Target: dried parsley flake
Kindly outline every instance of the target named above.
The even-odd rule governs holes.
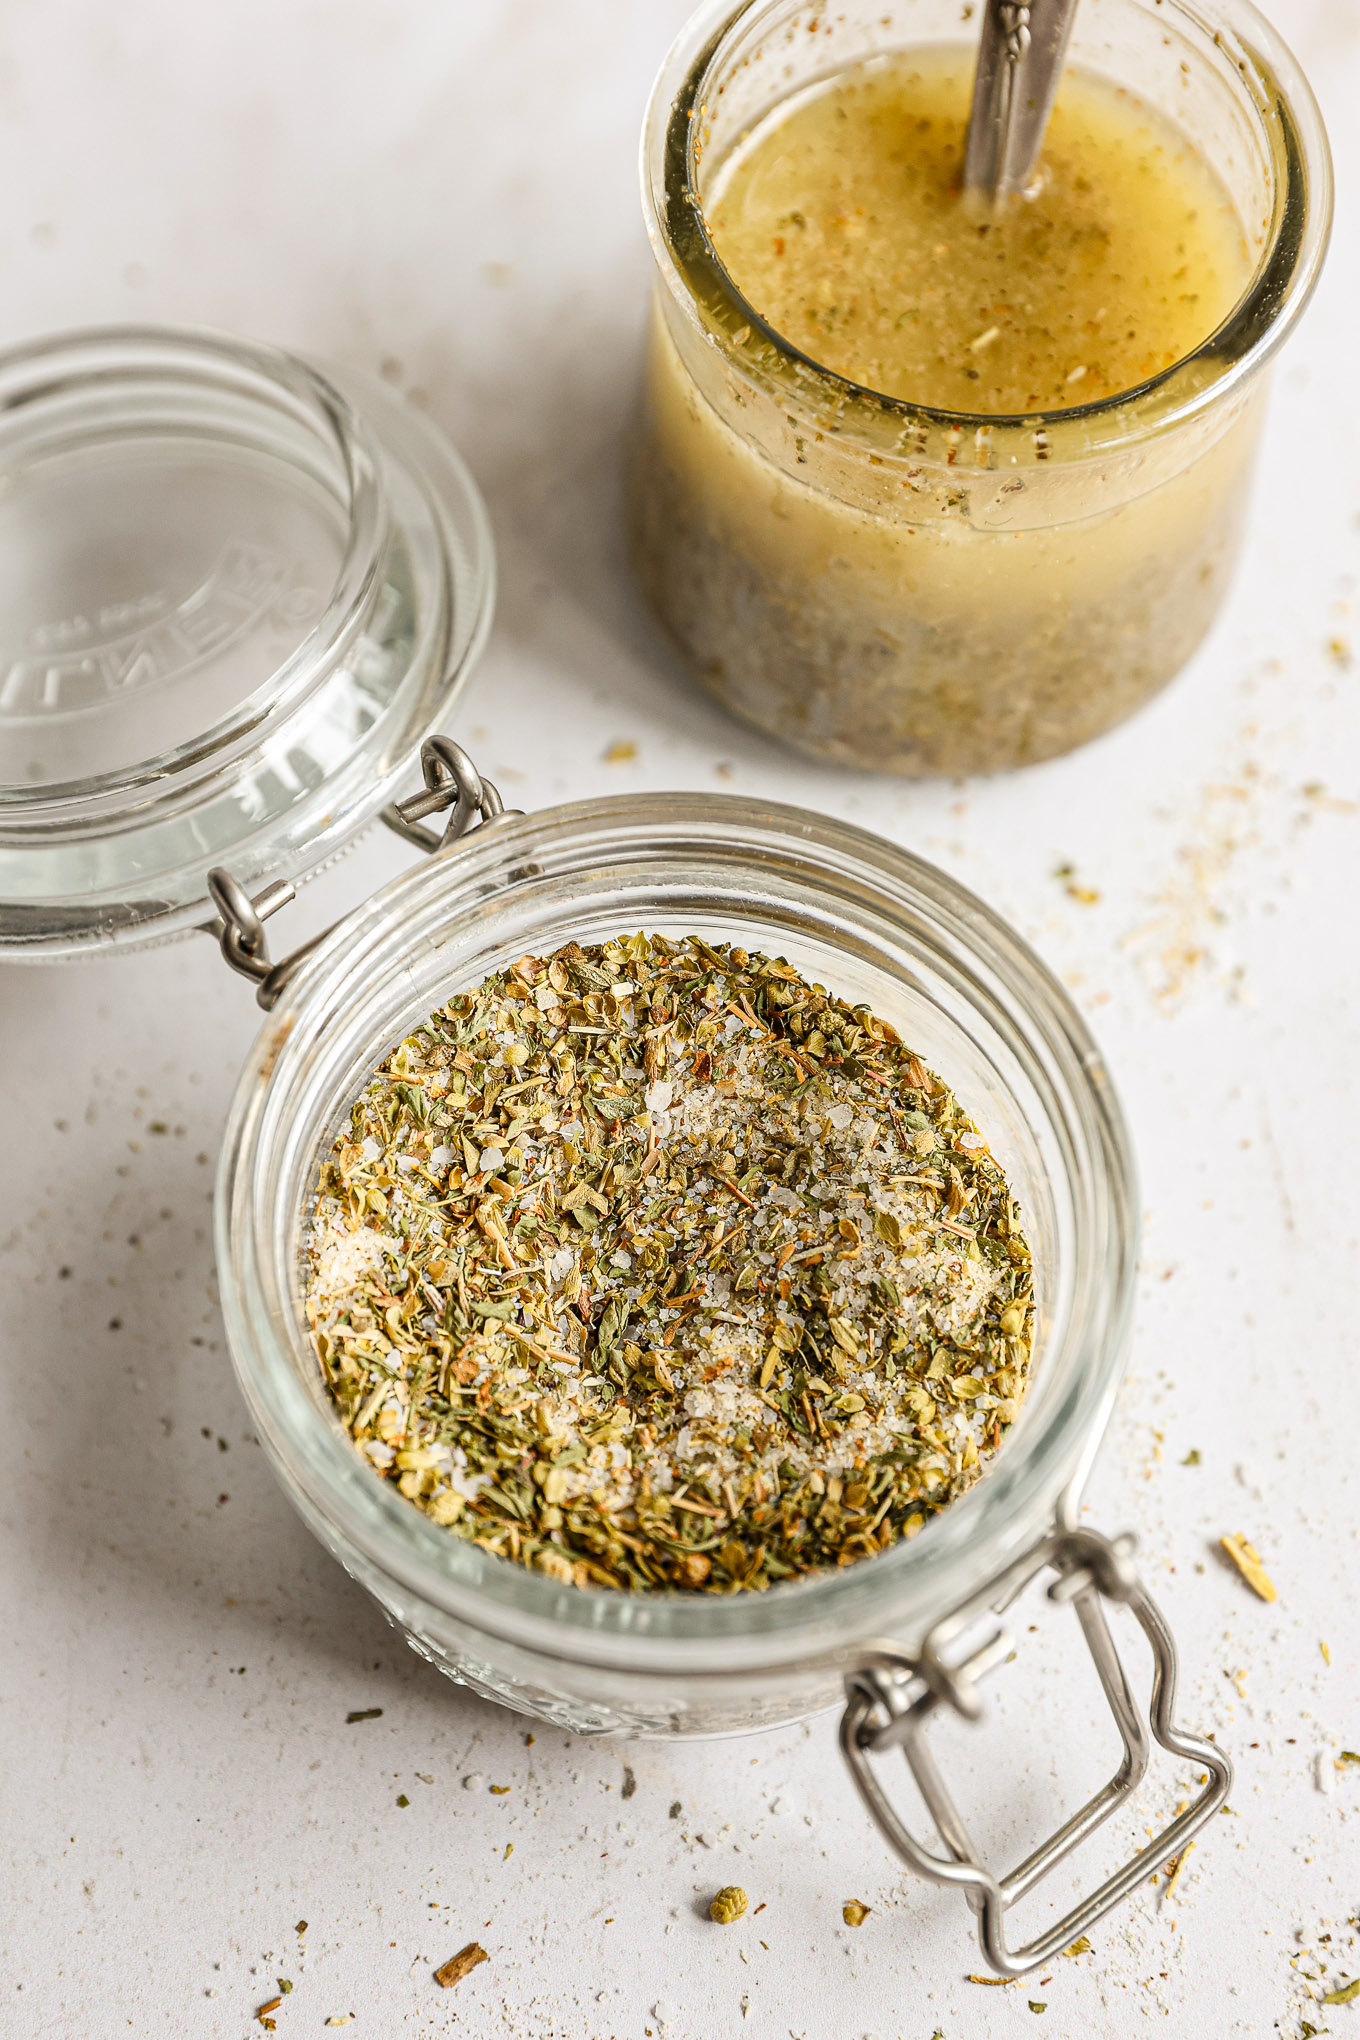
[[[908,1536],[976,1479],[1015,1416],[1026,1386],[1031,1340],[1032,1262],[1005,1176],[955,1097],[883,1021],[807,982],[788,963],[724,945],[641,935],[519,962],[451,1000],[383,1061],[323,1164],[308,1250],[306,1312],[328,1389],[360,1452],[436,1523],[492,1552],[583,1588],[733,1592],[865,1558]]]

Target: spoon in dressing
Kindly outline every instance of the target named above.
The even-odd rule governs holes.
[[[1033,181],[1054,100],[1077,0],[983,0],[982,28],[965,155],[964,188],[991,204],[1026,191]]]

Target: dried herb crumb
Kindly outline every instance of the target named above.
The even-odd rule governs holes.
[[[408,1796],[403,1793],[397,1796],[396,1805],[400,1808],[405,1808],[409,1807],[410,1801]]]
[[[1019,1410],[1029,1371],[1032,1283],[1029,1252],[1005,1176],[953,1095],[884,1022],[806,982],[789,964],[721,944],[639,936],[520,960],[444,1006],[384,1060],[322,1165],[305,1304],[325,1382],[358,1449],[381,1476],[450,1533],[571,1587],[731,1594],[868,1558],[906,1538],[977,1480]]]
[[[719,1890],[710,1902],[708,1913],[710,1919],[721,1924],[729,1924],[746,1914],[749,1900],[746,1893],[741,1887],[729,1886]]]
[[[1037,2014],[1041,2014],[1045,2013],[1048,2007],[1046,2001],[1028,2000],[1028,2007],[1031,2012]]]
[[[1076,1957],[1091,1952],[1092,1945],[1088,1936],[1082,1935],[1061,1952],[1065,1957]]]
[[[851,1900],[844,1903],[841,1914],[847,1926],[859,1928],[870,1915],[871,1908],[859,1900]]]
[[[1180,1463],[1186,1467],[1198,1467],[1202,1464],[1201,1454],[1198,1448],[1192,1448]]]
[[[629,1799],[636,1793],[637,1783],[635,1774],[631,1767],[624,1767],[621,1795],[622,1799]]]
[[[677,1819],[681,1816],[683,1809],[681,1801],[675,1800],[670,1804],[668,1818],[673,1820]]]
[[[1220,1546],[1251,1589],[1264,1601],[1272,1603],[1278,1600],[1277,1590],[1267,1574],[1257,1551],[1241,1532],[1220,1537]]]
[[[489,1959],[487,1951],[476,1941],[468,1944],[439,1968],[434,1971],[434,1979],[441,1987],[450,1988],[456,1985],[477,1966]]]
[[[492,1795],[503,1796],[509,1794],[512,1790],[511,1786],[494,1784],[489,1787],[489,1790]]]
[[[1324,1996],[1321,2001],[1324,2005],[1339,2005],[1353,2002],[1360,1998],[1360,1976],[1347,1984]]]
[[[380,1706],[366,1709],[352,1710],[347,1713],[346,1720],[348,1724],[381,1717],[383,1710]]]

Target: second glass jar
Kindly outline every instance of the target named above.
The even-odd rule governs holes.
[[[1000,771],[1061,754],[1125,719],[1177,674],[1215,618],[1236,562],[1270,359],[1307,298],[1325,249],[1331,207],[1326,139],[1310,91],[1285,47],[1245,0],[1110,0],[1077,14],[1069,60],[1115,80],[1174,118],[1220,178],[1239,210],[1254,264],[1247,292],[1225,323],[1186,359],[1134,390],[1095,404],[1025,417],[952,414],[875,394],[814,363],[780,337],[741,295],[712,250],[703,205],[726,156],[775,106],[815,79],[898,50],[963,41],[970,9],[948,0],[850,6],[831,19],[786,0],[721,1],[696,15],[662,68],[644,130],[644,202],[659,272],[644,405],[631,476],[632,548],[646,598],[697,676],[736,715],[819,759],[914,775]]]

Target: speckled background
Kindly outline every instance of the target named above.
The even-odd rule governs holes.
[[[1186,1720],[1217,1732],[1239,1764],[1230,1811],[1200,1840],[1169,1903],[1149,1886],[1075,1958],[1013,1988],[984,1989],[961,1902],[900,1875],[842,1775],[831,1720],[739,1743],[591,1746],[462,1694],[410,1654],[300,1527],[253,1445],[221,1342],[210,1242],[211,1161],[256,1009],[204,939],[137,958],[0,973],[3,1649],[0,1659],[0,2030],[18,2040],[243,2039],[286,1977],[278,2033],[398,2034],[876,2040],[1164,2033],[1186,2040],[1360,2029],[1360,2005],[1309,2012],[1307,1999],[1360,1973],[1360,1797],[1360,1655],[1357,1603],[1357,855],[1360,833],[1360,410],[1356,376],[1360,17],[1344,0],[1279,0],[1273,11],[1314,79],[1334,132],[1341,196],[1332,263],[1313,310],[1280,369],[1243,572],[1225,618],[1185,679],[1130,727],[1073,758],[999,783],[915,787],[811,769],[734,727],[686,688],[641,614],[621,562],[617,466],[635,378],[648,268],[633,169],[641,105],[684,0],[291,0],[206,6],[17,3],[0,47],[0,340],[77,322],[132,318],[209,322],[375,369],[449,429],[486,491],[501,548],[501,615],[457,731],[519,806],[612,789],[732,786],[848,815],[934,858],[1014,919],[1069,985],[1106,1049],[1135,1127],[1148,1224],[1133,1368],[1090,1492],[1091,1521],[1132,1528],[1184,1649]],[[1002,1854],[1053,1821],[1111,1758],[1069,1619],[1035,1606],[986,1728],[944,1739],[963,1803]],[[400,866],[398,846],[371,839],[311,889],[293,924],[317,925]],[[1106,1864],[1177,1803],[1174,1769],[1091,1849]],[[1281,1594],[1268,1608],[1217,1557],[1217,1537],[1239,1529],[1257,1544]],[[728,1881],[766,1909],[720,1930],[702,1907]],[[447,1993],[431,1970],[474,1937],[491,1959]],[[874,1909],[859,1930],[841,1923],[849,1897]]]

